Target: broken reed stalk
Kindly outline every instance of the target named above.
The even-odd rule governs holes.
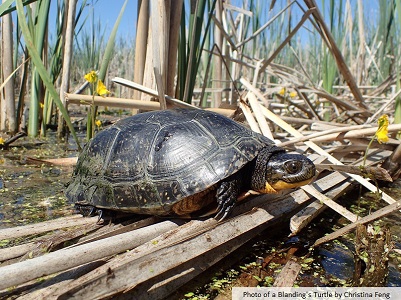
[[[106,98],[99,96],[94,96],[94,104],[97,106],[120,107],[123,108],[134,108],[146,110],[160,110],[160,103],[153,101],[141,100],[125,99],[113,97],[106,97]],[[92,96],[88,95],[65,94],[66,99],[69,104],[90,105],[92,100]]]
[[[112,79],[112,81],[118,84],[120,84],[127,87],[135,89],[152,96],[157,97],[159,96],[158,92],[152,89],[140,84],[136,83],[132,81],[117,77],[116,77]],[[167,95],[165,95],[165,100],[166,98],[167,105],[172,105],[178,107],[190,108],[199,109],[199,108],[190,104],[184,102],[180,100],[174,98]]]
[[[297,262],[293,259],[290,259],[282,269],[276,279],[273,285],[273,287],[292,287],[298,275],[302,268],[302,266]]]
[[[315,247],[322,244],[337,238],[345,234],[354,229],[357,225],[364,224],[371,222],[377,219],[385,216],[398,210],[400,210],[401,206],[401,199],[383,208],[378,210],[371,214],[359,219],[353,223],[343,227],[330,234],[316,240],[312,247]]]
[[[129,232],[67,249],[63,249],[38,257],[6,266],[0,268],[3,278],[0,282],[0,290],[17,285],[21,284],[28,281],[78,266],[98,259],[117,254],[136,247],[168,230],[178,227],[176,223],[169,221],[166,221],[135,230],[134,232]]]
[[[291,217],[290,224],[290,228],[291,232],[290,236],[293,236],[297,234],[305,227],[318,215],[325,209],[328,208],[321,201],[316,200],[300,211],[295,215]],[[331,189],[324,194],[329,198],[333,200],[333,201],[341,196],[351,187],[351,182],[347,181],[347,177],[337,172],[331,174],[333,179],[340,181],[341,179],[345,180],[341,183],[335,184],[334,182],[335,187]]]
[[[158,93],[158,97],[160,105],[160,109],[163,110],[167,108],[165,97],[165,91],[167,83],[167,68],[168,50],[169,30],[170,6],[170,2],[151,0],[151,15],[156,17],[151,17],[152,51],[152,57],[153,73]]]
[[[176,64],[177,66],[177,54],[178,44],[180,32],[179,28],[181,24],[181,19],[183,4],[183,0],[171,0],[170,9],[169,35],[168,49],[167,66],[167,71],[166,94],[172,97],[175,95],[175,82],[177,71]]]
[[[378,128],[377,127],[356,130],[352,130],[343,134],[339,133],[333,133],[318,137],[313,138],[309,139],[314,142],[328,141],[332,141],[348,139],[366,137],[370,137],[374,135]],[[401,124],[390,124],[388,127],[388,132],[396,132],[401,130]],[[399,144],[399,142],[394,140],[395,143]]]
[[[96,223],[99,217],[84,218],[80,215],[73,215],[75,216],[64,217],[49,221],[34,224],[15,227],[3,229],[0,229],[0,240],[5,239],[13,239],[25,236],[32,235],[40,234],[51,231],[70,227],[87,225]]]
[[[277,143],[282,147],[292,145],[299,142],[303,142],[318,137],[325,136],[329,134],[336,133],[348,132],[352,130],[361,129],[367,128],[367,127],[371,128],[371,125],[355,125],[351,126],[335,128],[319,132],[314,133],[306,136],[293,138],[287,141]]]
[[[164,90],[163,79],[161,74],[160,73],[158,68],[156,66],[154,69],[154,75],[156,83],[157,88],[159,93],[159,98],[158,96],[160,106],[160,110],[164,110],[167,109],[166,98],[165,100]]]
[[[27,253],[32,250],[35,245],[35,243],[34,242],[30,242],[25,244],[14,246],[10,248],[4,248],[0,249],[0,262],[3,262],[8,260],[11,259],[25,255]]]
[[[249,101],[250,105],[259,125],[261,130],[262,134],[267,137],[273,141],[274,139],[266,120],[259,108],[259,104],[256,97],[253,93],[247,93],[246,99]]]
[[[352,222],[354,222],[357,220],[357,216],[329,198],[315,189],[315,188],[309,185],[304,186],[300,187],[309,194],[314,197],[319,201],[321,202]]]
[[[244,115],[246,120],[252,131],[256,132],[260,134],[261,134],[261,129],[260,131],[259,125],[256,121],[251,111],[250,107],[240,100],[239,105]]]

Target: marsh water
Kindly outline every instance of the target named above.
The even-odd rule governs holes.
[[[208,271],[209,276],[203,276],[203,281],[195,280],[187,287],[192,295],[199,295],[198,298],[211,298],[228,284],[250,284],[246,278],[247,274],[260,285],[270,285],[269,281],[282,267],[281,263],[288,250],[295,247],[296,255],[305,258],[299,281],[295,283],[300,286],[346,286],[352,277],[354,267],[353,258],[353,232],[332,242],[325,244],[311,252],[308,248],[316,239],[346,224],[347,221],[328,209],[296,237],[288,238],[288,224],[279,230],[264,232],[248,244],[236,251],[235,255],[230,255],[215,267]],[[70,157],[77,156],[77,147],[73,144],[59,142],[52,136],[47,138],[34,139],[24,138],[17,141],[8,150],[0,150],[0,229],[43,221],[74,214],[73,204],[68,202],[64,195],[65,185],[70,181],[72,167],[51,166],[40,163],[39,159]],[[386,205],[376,200],[370,193],[364,192],[358,204],[359,192],[355,191],[345,195],[340,199],[340,203],[347,207],[355,213],[360,212],[365,215],[371,209],[376,210]],[[391,231],[395,249],[401,249],[401,213],[394,213],[374,223],[379,225],[388,227]],[[401,286],[401,255],[392,252],[390,256],[387,286]],[[401,179],[382,188],[395,199],[401,199]],[[273,263],[269,263],[269,270],[261,280],[260,275],[260,264],[267,257],[273,257]],[[0,240],[0,247],[6,246],[9,242]],[[259,266],[255,275],[253,270],[255,266]],[[188,291],[182,291],[184,296]]]
[[[77,155],[76,146],[57,142],[54,135],[50,137],[37,139],[24,138],[17,141],[7,150],[0,150],[0,229],[13,226],[17,226],[56,218],[61,216],[70,215],[72,212],[72,205],[68,203],[64,195],[64,189],[69,180],[72,171],[72,167],[67,167],[51,166],[41,163],[40,159],[68,157]]]

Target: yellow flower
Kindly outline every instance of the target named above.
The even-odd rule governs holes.
[[[39,103],[41,109],[42,108],[43,109],[44,108],[44,104],[43,103]]]
[[[100,127],[102,124],[103,123],[99,120],[96,120],[95,123],[97,127]]]
[[[105,95],[110,93],[110,91],[108,91],[106,87],[101,80],[98,80],[97,87],[97,94],[104,97]]]
[[[387,115],[383,115],[378,119],[378,123],[379,127],[375,135],[379,143],[384,143],[388,142],[389,138],[388,137],[388,128],[389,122],[388,117]]]
[[[90,83],[95,83],[97,80],[97,75],[95,71],[92,71],[84,76],[85,80],[86,80]]]
[[[281,88],[281,90],[279,92],[280,95],[283,96],[284,96],[286,92],[286,88],[285,87]]]
[[[4,145],[5,144],[5,140],[1,137],[0,138],[0,145]]]
[[[291,98],[295,98],[297,96],[297,92],[293,91],[289,94]]]

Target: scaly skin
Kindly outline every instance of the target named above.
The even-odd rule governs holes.
[[[311,161],[302,155],[296,154],[289,154],[280,150],[272,154],[270,150],[262,149],[255,160],[252,161],[241,170],[221,182],[217,190],[216,195],[218,205],[215,219],[220,221],[224,219],[231,213],[240,194],[250,189],[260,193],[276,193],[280,190],[294,188],[307,184],[311,181],[315,175],[315,167]]]

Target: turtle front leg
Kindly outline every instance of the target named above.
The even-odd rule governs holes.
[[[222,181],[216,192],[216,196],[218,205],[217,209],[217,213],[214,218],[219,221],[221,221],[227,217],[232,211],[234,207],[238,197],[240,193],[242,181],[239,175],[229,177],[224,181]]]

